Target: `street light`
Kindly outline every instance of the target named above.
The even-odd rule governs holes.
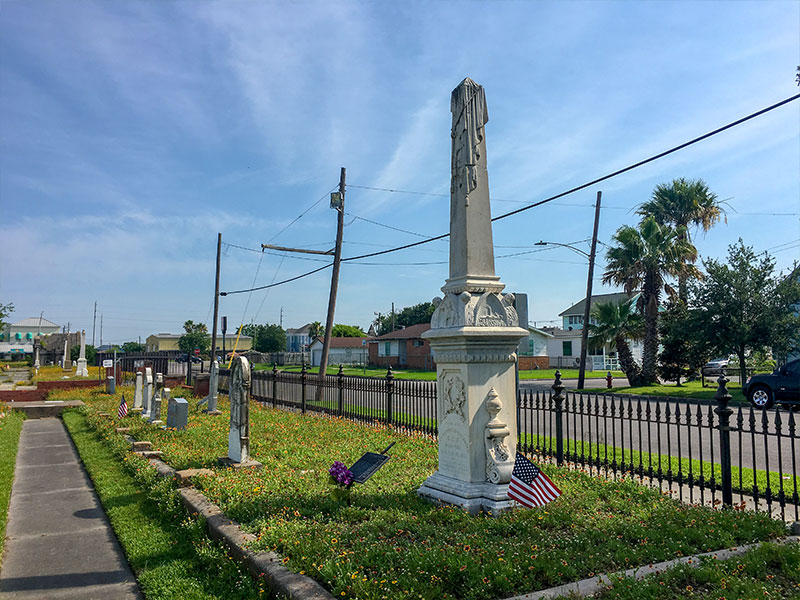
[[[590,313],[593,276],[599,221],[601,199],[602,191],[597,191],[593,234],[590,254],[571,245],[557,242],[550,242],[540,241],[534,244],[538,246],[553,245],[564,247],[572,250],[587,258],[589,262],[586,297],[585,302],[581,341],[581,352],[579,370],[578,389],[583,389],[585,381],[585,366],[587,353],[589,317]]]

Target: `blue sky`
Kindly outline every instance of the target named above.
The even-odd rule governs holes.
[[[103,317],[103,342],[120,342],[157,332],[178,332],[186,319],[211,323],[216,235],[221,230],[224,243],[256,249],[264,242],[321,249],[333,247],[335,215],[326,202],[343,166],[348,168],[344,256],[353,256],[422,239],[369,221],[428,236],[447,232],[449,215],[450,91],[467,75],[485,87],[490,119],[485,131],[494,216],[555,194],[680,143],[797,93],[795,70],[800,61],[800,2],[403,2],[107,2],[34,0],[0,2],[0,301],[17,305],[12,321],[35,315],[91,332],[94,301]],[[677,177],[703,178],[728,207],[727,223],[695,237],[701,256],[720,258],[739,237],[759,251],[770,250],[785,271],[800,254],[800,104],[795,102],[698,145],[548,205],[494,224],[496,256],[535,250],[537,240],[571,242],[588,251],[596,190],[604,191],[599,240],[607,242],[618,226],[637,222],[633,212],[657,184]],[[447,240],[342,267],[336,322],[367,326],[374,315],[436,297],[447,275]],[[528,293],[530,321],[543,325],[585,295],[586,263],[579,255],[558,247],[495,261],[507,290]],[[325,319],[330,271],[270,290],[221,298],[221,311],[232,322],[278,322],[282,308],[285,328]],[[221,290],[235,290],[287,279],[323,264],[225,246]],[[388,193],[363,187],[414,191],[426,194]],[[321,198],[326,198],[288,228],[290,222]]]

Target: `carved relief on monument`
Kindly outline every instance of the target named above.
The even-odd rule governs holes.
[[[451,160],[451,191],[455,192],[457,187],[462,189],[465,196],[465,204],[469,204],[468,194],[477,187],[480,174],[479,163],[483,162],[482,166],[485,170],[485,158],[481,154],[480,146],[484,139],[484,126],[488,121],[488,110],[483,88],[467,77],[453,92],[451,98],[452,127],[451,132],[452,143]]]
[[[436,298],[433,303],[436,307],[431,320],[431,328],[436,329],[467,326],[490,327],[517,327],[519,320],[513,305],[514,299],[514,294],[501,295],[493,292],[484,292],[477,295],[465,291],[459,294],[447,293],[443,299]]]
[[[511,453],[505,441],[510,434],[510,431],[506,424],[499,420],[497,416],[502,408],[502,403],[495,389],[491,388],[485,401],[485,407],[490,417],[485,429],[486,433],[485,441],[486,453],[486,475],[488,481],[495,484],[506,483],[510,481],[514,463],[511,459]]]
[[[463,381],[457,372],[443,370],[440,375],[439,380],[439,388],[442,398],[443,419],[452,414],[460,418],[462,422],[466,422],[465,406],[466,400],[466,389]]]

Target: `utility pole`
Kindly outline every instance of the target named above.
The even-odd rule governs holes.
[[[329,300],[319,374],[319,384],[317,390],[317,400],[321,399],[328,361],[331,335],[334,324],[334,316],[338,285],[341,257],[343,231],[346,170],[342,166],[340,174],[338,201],[334,206],[334,198],[332,194],[332,207],[338,211],[337,218],[337,232]]]
[[[100,336],[100,346],[104,345],[103,344],[103,315],[101,312]]]
[[[95,301],[94,306],[93,320],[92,337],[92,346],[96,345],[95,344],[95,335],[96,321],[96,317],[97,301]]]
[[[392,332],[396,331],[395,330],[395,311],[394,302],[392,302],[391,315],[391,324]]]
[[[215,285],[214,302],[213,319],[210,364],[212,364],[216,357],[217,326],[218,320],[219,296],[220,267],[221,253],[221,243],[222,235],[220,231],[218,235],[216,254],[216,266]]]
[[[280,316],[279,325],[281,329],[283,329],[282,325],[283,321],[283,305],[280,309]]]
[[[583,389],[585,380],[586,363],[588,340],[588,332],[590,315],[593,275],[596,251],[602,191],[598,191],[596,201],[594,225],[588,272],[587,288],[582,329],[581,353],[578,383],[578,389]]]

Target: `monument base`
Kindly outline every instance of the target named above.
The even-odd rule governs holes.
[[[137,414],[141,415],[143,412],[143,408],[139,407],[134,407],[129,410],[129,414],[132,415]]]
[[[157,420],[149,421],[150,424],[156,426],[160,426],[164,424],[164,423],[162,420],[158,419]]]
[[[89,375],[87,364],[87,360],[79,358],[77,362],[77,367],[75,375],[77,377],[88,377]]]
[[[218,415],[222,414],[222,412],[216,409],[212,410],[205,409],[205,410],[201,411],[209,415]]]
[[[263,464],[257,461],[251,459],[243,462],[237,462],[226,456],[218,458],[218,462],[221,466],[238,470],[248,468],[259,469],[263,469]]]
[[[492,484],[488,482],[474,483],[467,483],[442,475],[437,471],[424,482],[416,492],[421,496],[440,504],[458,506],[473,515],[483,512],[495,516],[516,508],[516,503],[512,500],[507,496],[508,484]]]

